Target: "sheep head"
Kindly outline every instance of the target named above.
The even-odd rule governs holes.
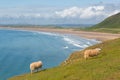
[[[100,51],[102,49],[100,48],[96,48],[96,50]]]

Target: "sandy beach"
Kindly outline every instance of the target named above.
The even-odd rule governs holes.
[[[83,31],[79,31],[72,29],[65,29],[51,28],[47,28],[39,27],[41,28],[35,27],[20,27],[22,28],[18,27],[17,28],[7,27],[0,27],[0,29],[8,29],[19,30],[23,30],[36,31],[49,32],[57,33],[64,34],[71,34],[77,36],[86,38],[91,39],[95,39],[100,41],[104,41],[113,39],[120,38],[120,34],[105,33],[97,32],[91,32]]]

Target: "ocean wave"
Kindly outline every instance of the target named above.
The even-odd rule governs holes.
[[[70,48],[67,46],[62,47],[65,49],[66,49]]]
[[[79,43],[81,42],[76,39],[71,38],[71,36],[66,34],[62,34],[49,32],[45,32],[39,31],[40,32],[35,31],[35,33],[47,35],[52,36],[56,36],[54,37],[58,36],[56,37],[61,37],[63,40],[76,47],[83,48],[89,47],[88,46],[87,44],[82,45]],[[62,47],[65,49],[66,49],[70,48],[67,46]],[[90,42],[87,43],[90,44]],[[72,37],[73,37],[73,36],[72,35]]]
[[[46,35],[53,36],[59,36],[59,34],[50,32],[43,32],[41,31],[37,32],[36,30],[37,33]]]
[[[76,39],[72,38],[73,36],[65,34],[54,33],[48,32],[37,32],[37,33],[51,36],[56,36],[60,37],[65,41],[74,46],[80,48],[85,48],[89,46],[90,45],[91,45],[93,44],[89,42],[89,39],[88,42],[86,44],[82,44],[83,42],[82,43],[83,39],[82,41],[83,38],[79,38],[82,40],[78,40],[75,38]],[[67,46],[62,47],[65,49],[66,49],[70,48]],[[85,38],[84,40],[86,40]],[[78,38],[78,37],[77,36],[77,38]]]
[[[79,48],[85,48],[90,46],[93,45],[93,41],[95,43],[99,43],[101,42],[94,39],[88,39],[80,37],[78,41],[78,37],[73,36],[75,37],[71,36],[73,35],[66,34],[62,34],[51,32],[35,31],[25,30],[14,30],[16,31],[20,31],[31,32],[35,35],[40,34],[52,36],[59,37],[63,38],[63,40],[72,45]],[[70,47],[66,46],[63,48],[66,49]]]
[[[81,38],[77,39],[79,38],[72,37],[72,38],[69,36],[63,36],[63,40],[72,45],[79,48],[85,48],[90,46],[93,45],[93,41],[94,43],[98,43],[98,41],[94,40],[87,39]]]
[[[68,43],[73,45],[77,47],[81,47],[80,48],[84,46],[81,46],[78,42],[78,41],[71,39],[66,36],[65,37],[64,35],[63,40],[68,42]]]
[[[34,35],[38,34],[42,34],[52,36],[57,36],[61,35],[56,33],[50,32],[37,31],[27,30],[22,30],[10,29],[6,29],[8,30],[15,31],[26,32],[30,32],[34,34]]]

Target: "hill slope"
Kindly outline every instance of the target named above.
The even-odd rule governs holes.
[[[32,75],[30,75],[30,73],[23,75],[14,77],[9,79],[10,80],[120,80],[120,49],[120,38],[118,39],[112,40],[101,43],[94,46],[89,47],[89,48],[102,47],[101,54],[93,58],[89,58],[88,60],[83,59],[82,55],[83,51],[78,51],[72,54],[68,60],[69,64],[64,65],[64,64],[54,68],[44,70],[40,72],[36,73],[35,73]]]
[[[103,21],[102,22],[95,25],[91,27],[82,29],[82,30],[89,31],[93,31],[102,32],[115,33],[120,33],[120,13],[113,15],[107,18]]]
[[[120,13],[113,15],[105,19],[105,20],[98,24],[93,27],[102,28],[120,28]]]

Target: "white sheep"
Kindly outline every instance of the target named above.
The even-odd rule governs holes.
[[[42,65],[42,61],[36,61],[38,62],[34,62],[30,64],[31,75],[32,73],[35,69],[38,71],[38,69],[42,67],[43,63]]]
[[[94,48],[96,49],[91,49],[85,50],[84,55],[85,60],[86,59],[91,56],[97,56],[100,52],[101,49],[99,48]]]

